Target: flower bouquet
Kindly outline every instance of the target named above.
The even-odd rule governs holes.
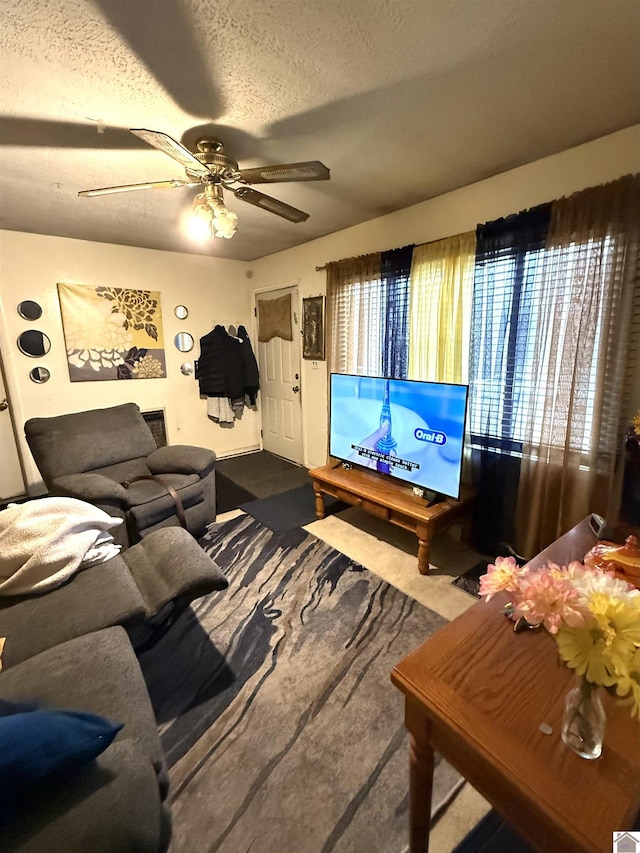
[[[512,599],[508,609],[513,620],[525,620],[530,627],[543,626],[554,637],[561,658],[581,679],[580,687],[568,695],[562,734],[564,742],[585,757],[594,758],[601,754],[604,716],[596,688],[603,687],[629,703],[632,716],[640,716],[640,591],[608,571],[576,561],[563,566],[550,562],[542,568],[534,569],[519,566],[513,557],[498,557],[481,578],[479,595],[488,601],[498,592],[507,591]]]

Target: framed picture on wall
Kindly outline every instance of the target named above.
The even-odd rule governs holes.
[[[303,358],[311,360],[325,360],[325,326],[324,295],[315,297],[303,298],[303,315],[302,319],[303,343]]]
[[[97,286],[57,283],[66,348],[70,382],[108,380],[166,378],[166,370],[160,292]]]

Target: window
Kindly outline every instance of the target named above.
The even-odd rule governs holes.
[[[331,363],[332,372],[377,376],[382,376],[382,359],[385,323],[385,309],[381,279],[346,282],[334,292],[331,308],[332,338],[333,349]]]
[[[327,264],[327,304],[331,337],[330,356],[330,368],[333,372],[399,378],[406,378],[408,357],[408,293],[413,245]]]
[[[485,436],[496,451],[520,454],[526,437],[534,445],[557,442],[564,449],[566,434],[545,436],[544,413],[550,397],[570,409],[568,397],[581,397],[574,426],[570,433],[569,449],[589,455],[598,377],[599,354],[608,315],[604,301],[598,296],[611,276],[614,257],[614,239],[607,237],[561,248],[539,249],[526,252],[519,258],[516,253],[482,261],[476,265],[474,305],[473,380],[470,430],[473,436]],[[565,348],[561,345],[566,336],[579,336],[583,322],[589,322],[595,330],[595,344],[582,354],[576,375],[572,366],[564,367]],[[580,278],[580,265],[590,266],[599,265],[597,276],[603,287],[590,295],[591,305],[576,304],[575,280]],[[553,289],[547,286],[551,277],[556,280]],[[562,378],[570,374],[572,382]],[[550,396],[548,381],[553,383]],[[616,428],[611,434],[615,442]]]
[[[477,494],[475,532],[485,554],[499,542],[521,542],[520,554],[534,555],[591,511],[606,516],[616,512],[616,464],[626,426],[624,415],[637,410],[638,355],[640,342],[640,175],[629,175],[607,184],[479,226],[469,242],[464,235],[414,248],[409,282],[397,276],[392,293],[379,254],[328,264],[328,304],[334,304],[333,371],[401,376],[406,361],[408,377],[449,381],[459,374],[464,382],[466,363],[455,347],[465,348],[468,304],[472,301],[469,355],[469,448]],[[473,284],[473,298],[468,294],[465,257]],[[452,276],[445,275],[445,260]]]

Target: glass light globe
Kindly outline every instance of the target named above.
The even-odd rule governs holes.
[[[216,236],[228,239],[232,237],[236,232],[238,219],[237,215],[223,208],[222,210],[219,210],[212,221],[212,225],[215,231]]]
[[[211,215],[207,208],[203,206],[199,206],[192,212],[187,221],[187,226],[189,233],[194,239],[202,241],[211,237]]]

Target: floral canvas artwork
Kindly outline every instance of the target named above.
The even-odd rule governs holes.
[[[160,295],[158,291],[137,290],[112,287],[79,285],[58,283],[58,290],[65,340],[70,381],[83,381],[164,378],[166,374]]]

